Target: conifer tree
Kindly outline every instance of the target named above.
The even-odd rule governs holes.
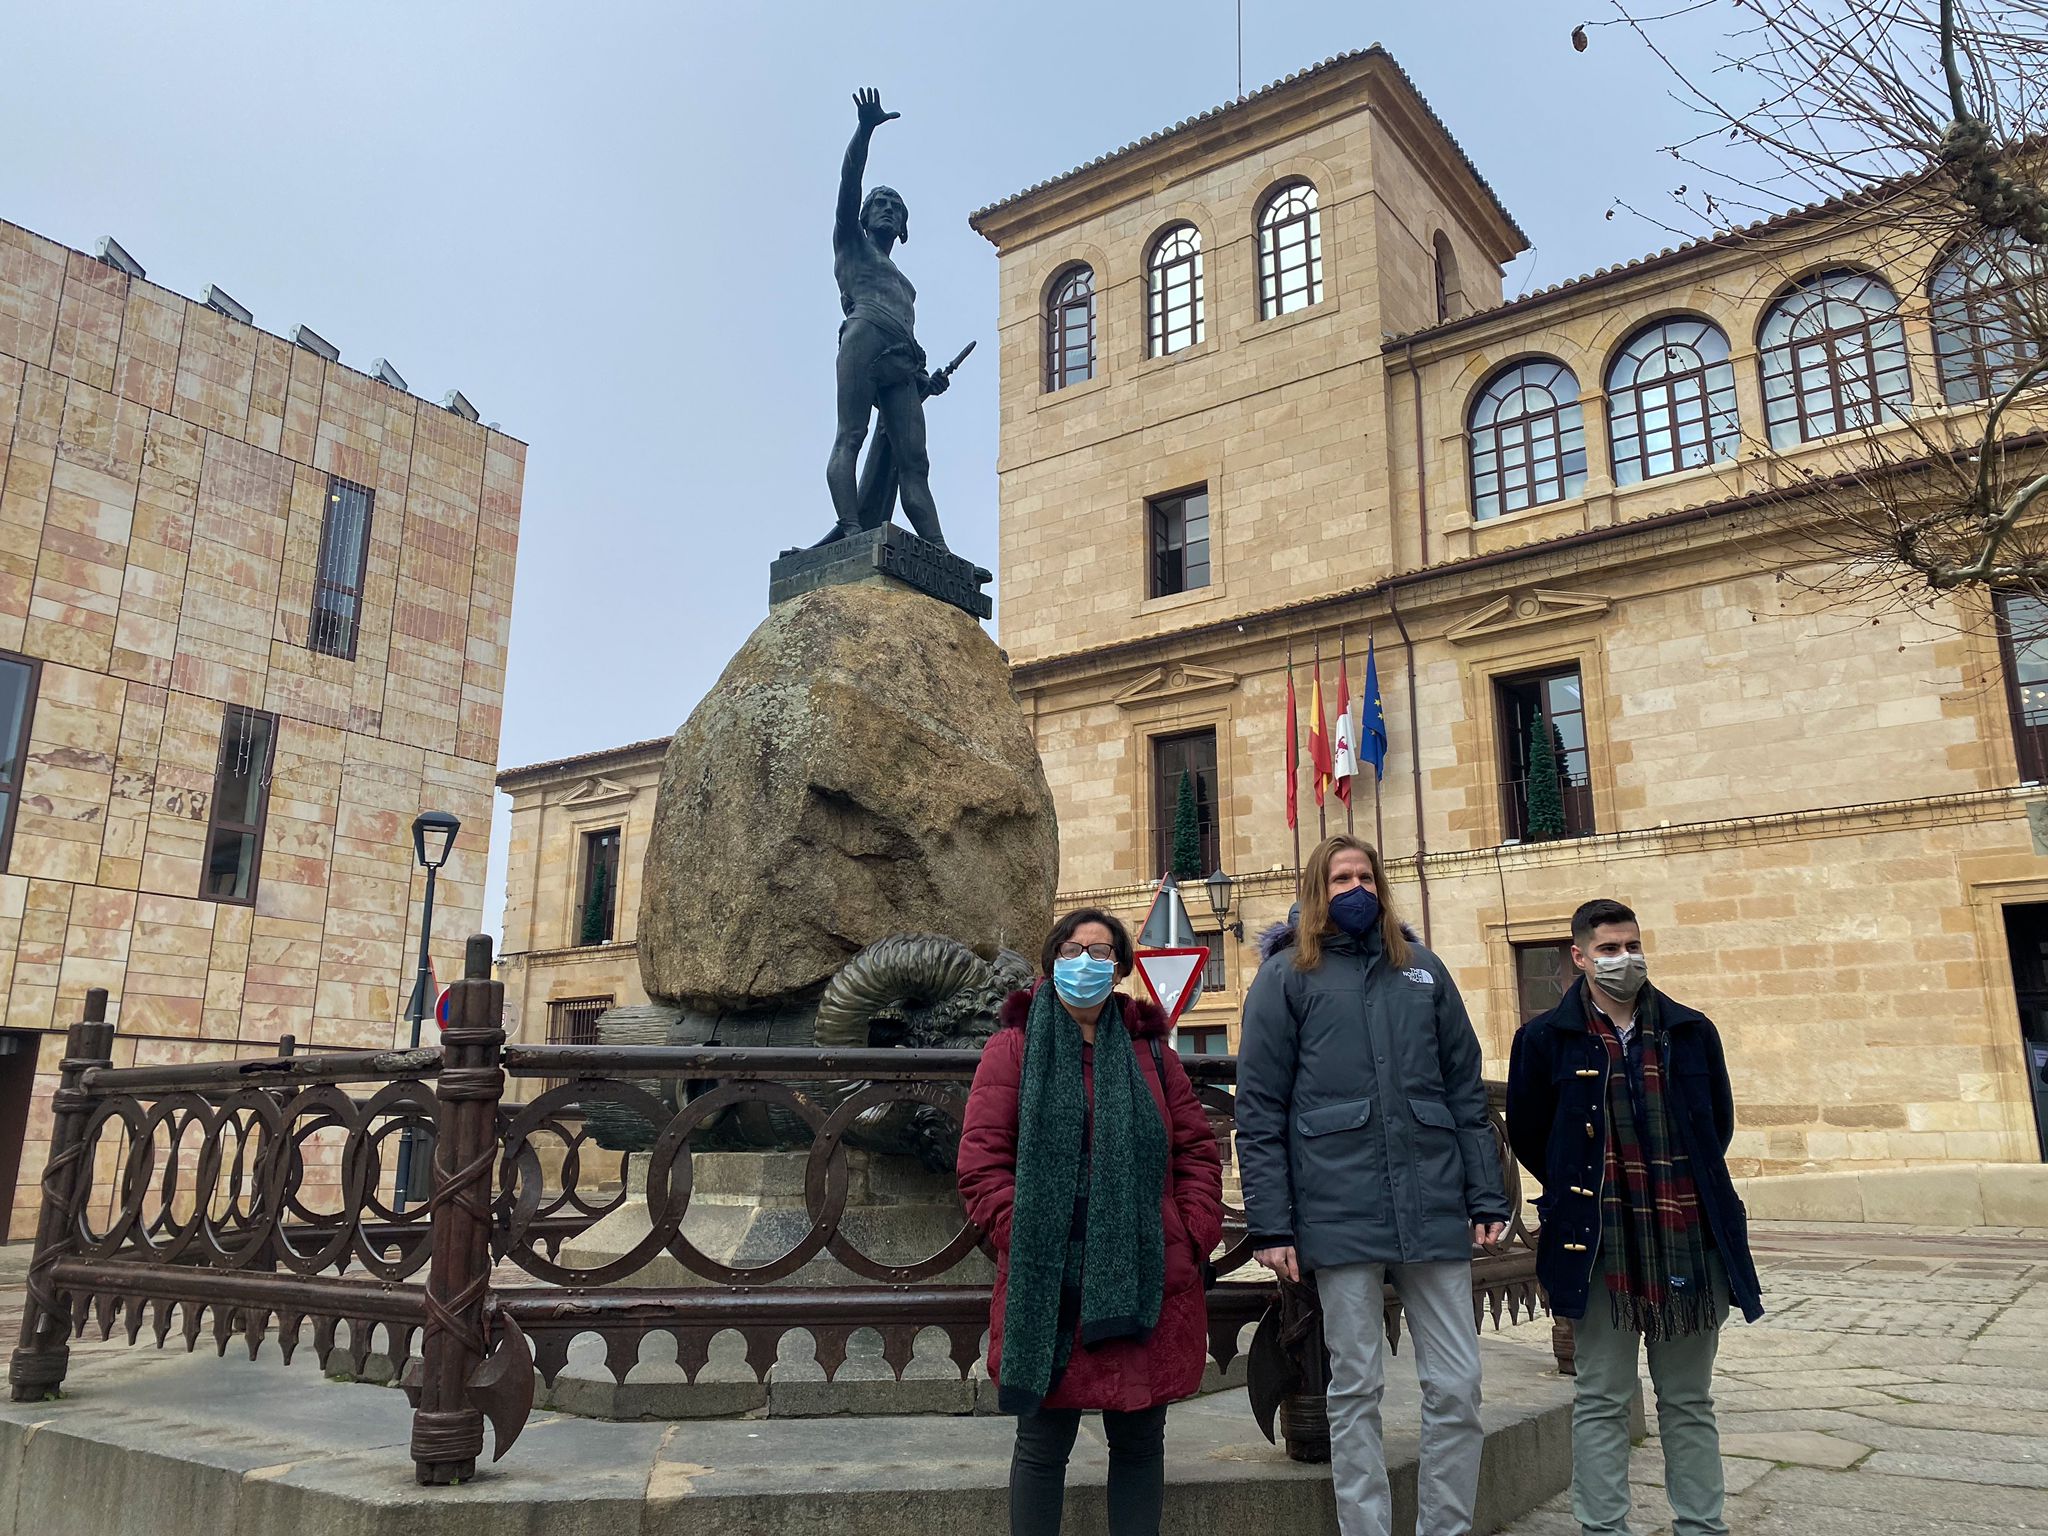
[[[1531,727],[1526,796],[1528,840],[1533,841],[1562,837],[1566,831],[1558,758],[1554,736],[1539,705]]]
[[[1194,785],[1190,771],[1184,769],[1179,781],[1172,848],[1171,871],[1177,882],[1203,879],[1200,830]]]

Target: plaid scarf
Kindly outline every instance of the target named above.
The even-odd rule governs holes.
[[[1589,1029],[1608,1052],[1608,1116],[1600,1259],[1616,1325],[1639,1332],[1647,1342],[1695,1334],[1718,1325],[1701,1217],[1688,1157],[1675,1142],[1664,1087],[1664,1044],[1654,990],[1643,988],[1635,1027],[1641,1034],[1643,1105],[1639,1121],[1630,1085],[1626,1049],[1614,1025],[1586,998]]]

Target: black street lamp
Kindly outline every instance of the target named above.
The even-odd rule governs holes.
[[[444,811],[424,811],[416,817],[412,827],[416,861],[427,873],[419,951],[414,987],[409,1009],[411,1026],[410,1043],[413,1050],[419,1049],[429,987],[430,941],[437,871],[446,863],[461,824],[458,818]],[[411,1198],[415,1131],[410,1119],[401,1130],[393,1210],[402,1214]]]
[[[1221,920],[1229,914],[1234,881],[1220,867],[1204,882],[1213,912]],[[1243,921],[1239,919],[1226,925],[1238,940],[1242,940],[1244,932]]]

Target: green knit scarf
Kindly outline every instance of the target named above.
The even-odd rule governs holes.
[[[1167,1135],[1114,995],[1097,1021],[1094,1044],[1092,1154],[1082,1167],[1082,1134],[1085,1115],[1081,1030],[1046,981],[1032,1000],[1018,1106],[1018,1139],[999,1394],[1001,1411],[1026,1416],[1036,1413],[1068,1361],[1077,1317],[1082,1347],[1147,1335],[1158,1321],[1163,1296],[1164,1240],[1161,1212],[1167,1161]],[[1086,1190],[1085,1241],[1072,1238],[1076,1200]]]

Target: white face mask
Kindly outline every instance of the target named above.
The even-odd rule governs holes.
[[[1592,957],[1592,980],[1609,996],[1619,1001],[1632,1001],[1647,981],[1647,958],[1639,953],[1625,953],[1620,955]]]

